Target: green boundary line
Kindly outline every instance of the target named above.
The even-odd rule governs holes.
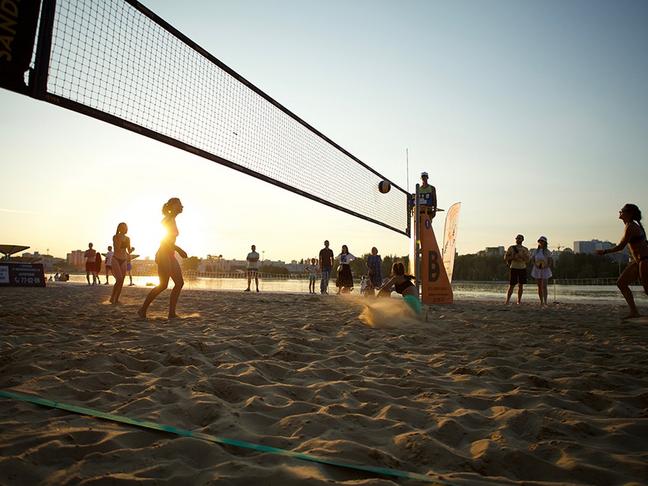
[[[36,404],[46,407],[58,409],[111,421],[175,434],[180,436],[196,438],[211,442],[283,456],[306,461],[355,470],[385,476],[409,479],[444,485],[450,485],[450,483],[421,474],[393,469],[347,463],[311,455],[239,440],[225,438],[179,428],[172,426],[103,412],[89,408],[58,402],[35,396],[26,395],[0,390],[0,397]]]

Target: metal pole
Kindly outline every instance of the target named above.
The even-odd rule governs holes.
[[[408,148],[406,148],[406,188],[409,195],[409,165],[408,152]]]
[[[50,60],[56,4],[56,0],[44,0],[42,4],[40,23],[35,58],[33,76],[30,76],[30,87],[32,96],[38,98],[43,98],[47,91],[47,84]]]
[[[417,295],[420,299],[420,288],[421,284],[420,277],[420,217],[419,190],[419,184],[417,183],[415,187],[415,204],[414,208],[415,212],[415,225],[413,232],[413,236],[415,239],[415,263],[414,261],[415,278],[417,293]]]

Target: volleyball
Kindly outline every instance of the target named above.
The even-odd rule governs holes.
[[[383,180],[384,181],[380,181],[378,185],[378,188],[381,193],[387,193],[390,191],[391,187],[391,185],[389,181]]]

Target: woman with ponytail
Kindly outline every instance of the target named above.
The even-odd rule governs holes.
[[[619,218],[625,223],[625,229],[624,234],[619,244],[613,247],[603,250],[597,250],[598,255],[619,252],[628,244],[632,260],[625,269],[617,281],[617,285],[625,299],[630,309],[630,314],[625,318],[634,318],[640,316],[634,300],[630,285],[639,278],[644,288],[644,292],[648,295],[648,242],[646,238],[646,233],[641,223],[642,216],[641,212],[637,206],[633,204],[626,204],[619,212]]]
[[[179,296],[184,283],[181,268],[175,256],[176,251],[183,258],[187,258],[186,252],[176,245],[176,239],[179,233],[177,228],[175,219],[178,214],[182,213],[183,209],[181,202],[178,198],[171,198],[168,202],[163,205],[162,212],[164,216],[162,223],[165,229],[166,233],[161,242],[156,258],[160,283],[157,287],[153,288],[146,298],[138,313],[141,318],[146,318],[146,314],[149,306],[156,297],[167,288],[170,277],[174,282],[174,287],[171,293],[169,307],[168,318],[176,318],[176,307]]]

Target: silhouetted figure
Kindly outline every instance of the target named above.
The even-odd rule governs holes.
[[[96,250],[93,249],[93,243],[89,242],[88,245],[88,249],[84,252],[86,275],[88,285],[91,285],[90,276],[93,272],[95,265],[95,260]],[[94,279],[93,282],[94,285]]]
[[[126,223],[122,222],[117,225],[116,233],[113,237],[114,254],[112,259],[112,263],[111,267],[115,280],[110,300],[111,304],[117,304],[121,293],[126,273],[127,264],[130,253],[132,250],[130,244],[130,238],[127,236],[128,228]]]
[[[176,307],[179,296],[184,283],[181,267],[175,256],[176,251],[183,258],[187,258],[187,253],[182,249],[176,245],[176,239],[179,234],[176,223],[176,216],[184,211],[180,199],[176,198],[171,198],[168,202],[163,205],[162,210],[164,217],[162,221],[166,234],[163,238],[156,256],[156,261],[158,268],[158,273],[160,282],[158,286],[153,288],[146,298],[138,312],[139,317],[145,318],[149,306],[154,299],[163,291],[167,288],[170,277],[174,282],[174,286],[170,297],[168,318],[176,318]]]
[[[599,255],[618,252],[622,250],[627,244],[630,249],[630,253],[632,257],[632,261],[625,269],[618,279],[617,284],[629,307],[631,313],[625,318],[634,318],[640,316],[634,300],[630,285],[639,278],[646,294],[648,295],[648,243],[645,230],[641,223],[642,215],[640,210],[636,205],[627,203],[619,212],[619,218],[625,223],[625,228],[623,236],[619,244],[611,248],[603,250],[596,250]]]
[[[247,254],[246,261],[247,259],[247,287],[244,291],[249,292],[250,290],[251,280],[254,279],[256,287],[256,292],[259,292],[258,268],[259,258],[259,254],[256,250],[256,246],[251,244],[251,252]]]
[[[321,294],[328,294],[328,287],[333,264],[334,260],[334,256],[333,252],[329,247],[329,241],[325,239],[324,244],[324,248],[321,249],[319,253],[319,261],[321,274],[320,291]]]

